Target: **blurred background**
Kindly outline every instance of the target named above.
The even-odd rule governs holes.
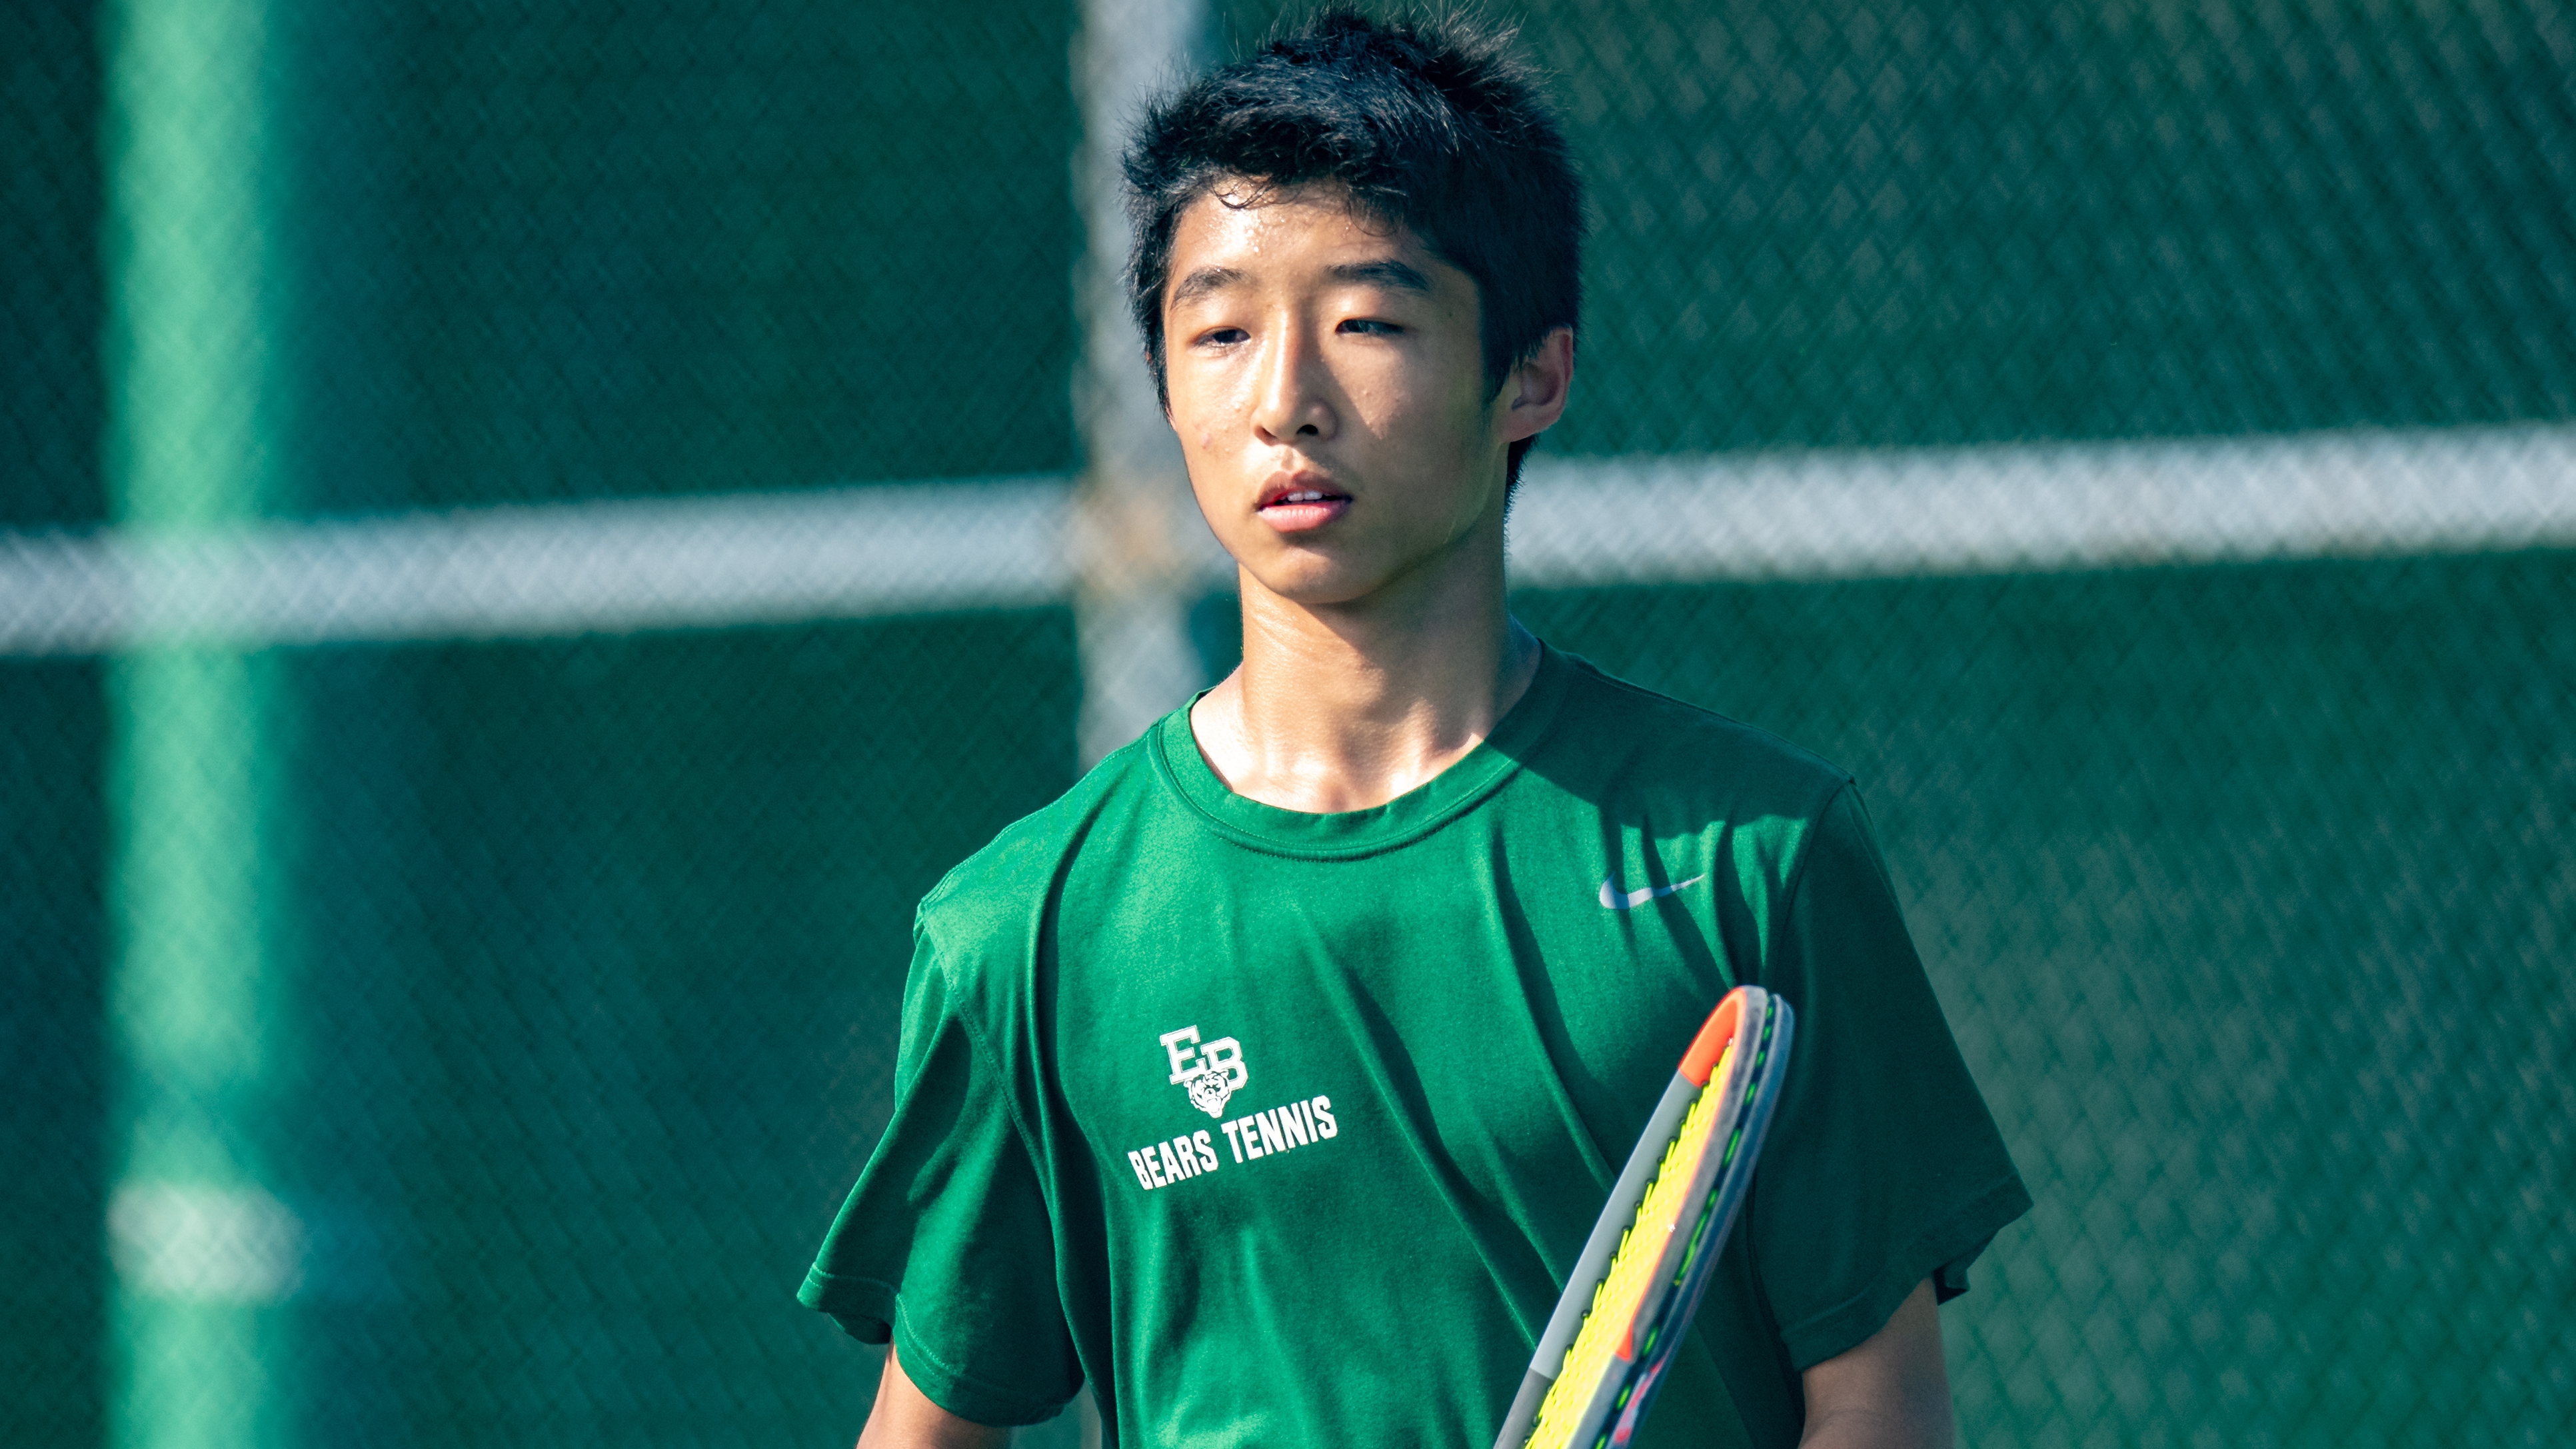
[[[1186,506],[1111,286],[1122,236],[1102,147],[1145,84],[1267,28],[1259,0],[105,0],[0,17],[0,1109],[0,1441],[28,1446],[848,1444],[867,1410],[874,1362],[791,1294],[882,1121],[911,904],[953,863],[1232,661],[1230,582]],[[1596,208],[1577,404],[1532,462],[1513,533],[1521,616],[1563,648],[1816,749],[1859,775],[1935,983],[2039,1204],[1997,1239],[1946,1326],[1967,1443],[2143,1445],[2563,1444],[2576,1435],[2576,1077],[2576,18],[2531,0],[1587,0],[1503,5],[1553,78]]]

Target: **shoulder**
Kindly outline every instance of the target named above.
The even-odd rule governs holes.
[[[1768,731],[1612,676],[1577,656],[1562,655],[1571,677],[1549,744],[1550,768],[1575,780],[1594,798],[1619,797],[1633,809],[1660,819],[1691,815],[1749,825],[1762,821],[1811,823],[1822,819],[1854,782],[1849,771]]]
[[[1139,817],[1152,811],[1162,792],[1149,749],[1149,734],[1108,755],[1056,800],[1005,827],[988,843],[950,870],[921,900],[915,918],[915,936],[947,969],[972,968],[988,974],[1002,960],[1025,958],[1039,928],[1077,862],[1089,854],[1120,849],[1118,842],[1132,835]]]

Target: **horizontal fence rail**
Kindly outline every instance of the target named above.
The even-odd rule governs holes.
[[[2040,571],[2330,556],[2357,557],[2492,551],[2576,542],[2576,428],[2534,427],[2325,433],[2283,437],[1556,462],[1534,472],[1513,523],[1514,582],[1532,586]]]
[[[627,500],[289,523],[175,536],[129,532],[0,534],[0,654],[82,654],[169,643],[256,644],[440,638],[533,637],[1047,605],[1074,590],[1072,480],[1045,475],[657,501]],[[2479,552],[2576,543],[2576,427],[2532,427],[2325,433],[2271,438],[1533,461],[1511,526],[1514,582],[1537,587],[2056,570],[2283,558]],[[1201,551],[1211,587],[1222,582],[1221,558]]]
[[[628,500],[279,524],[174,536],[125,532],[0,535],[0,653],[75,654],[168,643],[264,644],[406,639],[528,637],[1021,606],[1061,599],[1074,578],[1062,544],[1070,497],[1061,478],[1014,479],[648,501]]]

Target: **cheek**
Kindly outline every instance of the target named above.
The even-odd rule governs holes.
[[[1184,441],[1204,451],[1215,447],[1219,438],[1227,433],[1226,411],[1217,400],[1202,395],[1190,411],[1177,419],[1177,430]]]
[[[1230,379],[1211,370],[1200,370],[1185,378],[1175,374],[1170,381],[1170,422],[1185,444],[1207,447],[1228,428],[1230,419],[1240,410],[1238,400],[1230,394]]]

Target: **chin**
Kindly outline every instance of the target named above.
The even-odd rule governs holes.
[[[1254,577],[1264,591],[1287,602],[1310,608],[1325,608],[1351,603],[1367,596],[1375,591],[1366,585],[1354,585],[1342,580],[1291,580],[1283,583],[1260,579],[1258,575]]]
[[[1385,584],[1385,578],[1321,560],[1270,560],[1267,566],[1244,565],[1244,572],[1264,591],[1286,601],[1310,607],[1324,607],[1348,603],[1365,597]]]
[[[1323,543],[1301,546],[1274,539],[1258,540],[1265,546],[1251,552],[1250,561],[1243,552],[1234,555],[1242,571],[1270,595],[1310,608],[1353,604],[1409,583],[1437,585],[1435,579],[1458,561],[1458,551],[1473,544],[1465,534],[1442,545],[1423,546],[1421,540],[1409,540],[1410,547],[1387,547],[1392,540],[1344,540],[1341,549]]]

